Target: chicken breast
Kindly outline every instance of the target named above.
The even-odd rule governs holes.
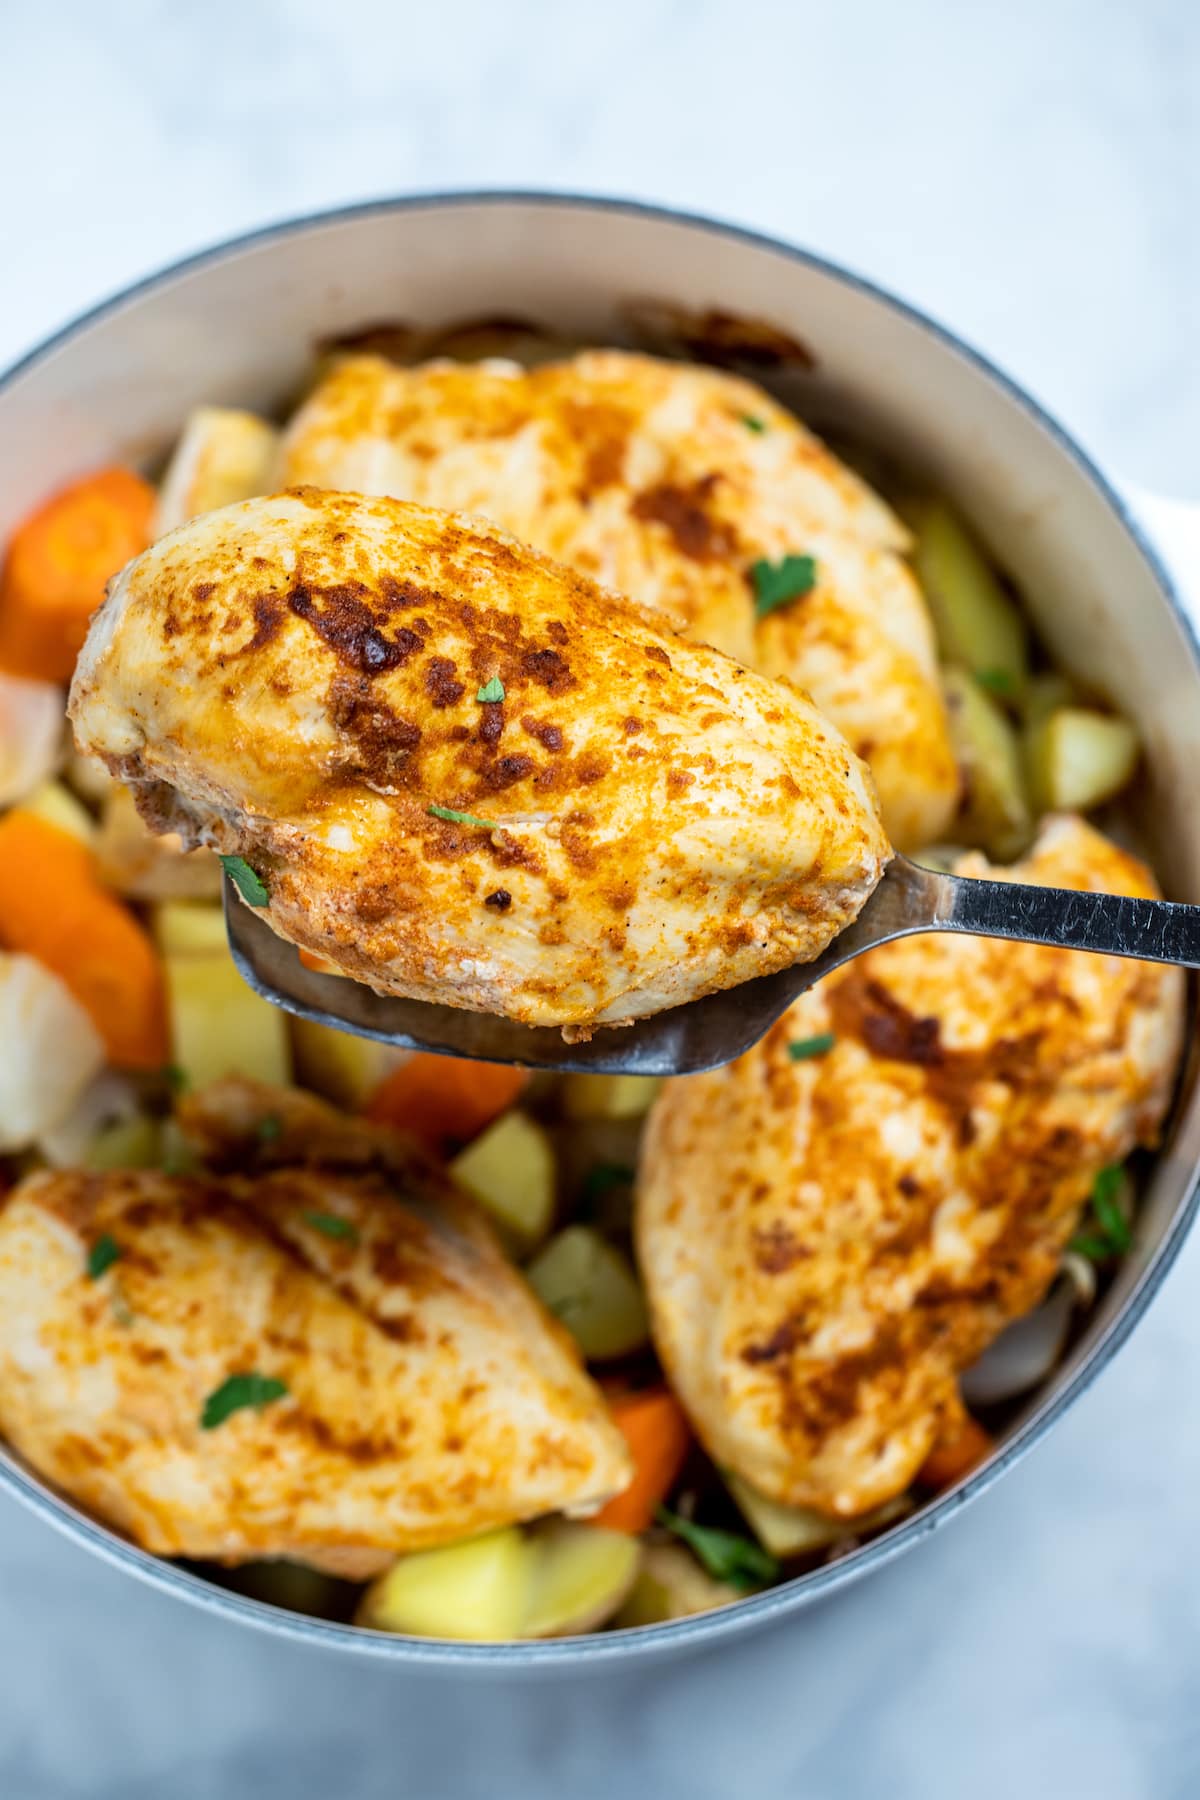
[[[1007,1323],[1032,1308],[1049,1287],[1099,1169],[1154,1141],[1168,1104],[1181,1043],[1184,981],[1176,968],[975,938],[921,935],[861,957],[808,992],[753,1051],[725,1070],[669,1083],[650,1117],[637,1192],[637,1240],[658,1353],[712,1458],[776,1501],[852,1518],[906,1489],[941,1431],[962,1414],[956,1381]],[[978,854],[963,858],[960,871],[999,879],[1150,896],[1157,890],[1147,869],[1077,818],[1049,820],[1025,864],[992,870]],[[794,1058],[790,1048],[832,1032],[829,1053]]]
[[[261,913],[276,931],[376,989],[586,1032],[597,1023],[620,1023],[815,955],[861,908],[889,856],[868,772],[808,700],[676,635],[662,616],[621,600],[479,521],[406,505],[309,489],[212,512],[170,534],[123,570],[93,622],[70,695],[77,740],[129,784],[150,824],[247,859],[268,892]]]
[[[900,557],[909,534],[889,508],[790,413],[754,384],[723,372],[611,350],[594,350],[528,371],[501,362],[396,367],[377,357],[355,356],[335,365],[302,407],[284,437],[282,481],[398,497],[485,515],[542,551],[609,586],[670,613],[687,633],[805,689],[874,767],[889,835],[903,849],[943,834],[957,801],[958,781],[933,655],[932,632],[922,596]],[[753,564],[799,553],[817,558],[818,587],[755,625]]]
[[[816,570],[815,586],[800,602],[773,611],[757,623],[755,666],[772,677],[788,679],[806,688],[872,769],[889,837],[902,852],[933,843],[947,831],[960,799],[960,773],[949,734],[932,627],[923,596],[907,565],[889,550],[814,531],[807,535]]]
[[[397,1140],[338,1121],[313,1099],[230,1082],[188,1103],[195,1138],[237,1165],[238,1173],[188,1178],[151,1171],[35,1174],[0,1201],[0,1433],[37,1471],[93,1513],[156,1553],[226,1560],[286,1556],[355,1578],[370,1576],[399,1552],[434,1545],[558,1509],[589,1510],[629,1480],[628,1453],[567,1335],[542,1309],[470,1202]],[[284,1383],[278,1396],[205,1426],[206,1407],[231,1378],[253,1374]],[[88,1279],[98,1247],[118,1253],[106,1272]]]

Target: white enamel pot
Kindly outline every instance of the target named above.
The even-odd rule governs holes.
[[[302,382],[319,341],[385,319],[432,325],[481,316],[528,319],[595,343],[630,341],[631,310],[710,315],[702,332],[739,336],[731,320],[767,322],[773,329],[760,378],[817,425],[839,421],[918,466],[961,503],[1022,587],[1044,639],[1072,670],[1110,695],[1139,724],[1148,762],[1141,814],[1149,851],[1171,897],[1200,901],[1200,657],[1184,587],[1200,578],[1200,528],[1188,508],[1123,497],[1058,426],[1013,383],[945,330],[869,284],[797,249],[725,225],[633,204],[535,194],[453,194],[384,202],[287,223],[202,254],[131,289],[71,325],[0,378],[0,539],[31,504],[75,473],[111,459],[154,459],[172,442],[188,409],[204,401],[278,408]],[[84,1516],[0,1449],[0,1485],[57,1528],[142,1580],[237,1620],[332,1648],[406,1664],[500,1671],[603,1663],[701,1645],[776,1620],[857,1579],[944,1526],[1044,1434],[1114,1354],[1143,1313],[1176,1253],[1195,1209],[1200,1161],[1200,1092],[1191,1055],[1168,1136],[1148,1181],[1131,1254],[1064,1361],[1025,1406],[990,1462],[959,1487],[839,1561],[719,1612],[644,1630],[525,1645],[472,1645],[390,1637],[300,1617],[241,1597],[146,1554]]]

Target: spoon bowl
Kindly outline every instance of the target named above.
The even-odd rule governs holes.
[[[306,969],[293,945],[276,935],[225,879],[225,916],[231,952],[242,976],[259,995],[297,1016],[402,1048],[557,1072],[669,1076],[697,1073],[722,1066],[749,1050],[799,996],[824,976],[867,951],[916,932],[957,932],[1200,968],[1200,906],[957,876],[895,856],[859,916],[814,959],[619,1027],[599,1027],[589,1041],[570,1043],[553,1027],[531,1027],[494,1015],[377,993],[360,982]]]

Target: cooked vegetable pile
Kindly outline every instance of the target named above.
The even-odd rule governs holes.
[[[388,1632],[485,1641],[649,1626],[722,1606],[851,1551],[981,1465],[1021,1397],[1045,1378],[1138,1230],[1130,1155],[1157,1142],[1183,1034],[1179,973],[1029,946],[930,939],[884,948],[816,988],[741,1063],[703,1078],[553,1077],[396,1051],[283,1015],[242,985],[225,944],[220,860],[253,905],[256,869],[147,830],[128,790],[67,743],[64,688],[107,580],[167,529],[295,478],[483,511],[560,558],[808,688],[875,770],[892,835],[908,849],[972,873],[1152,893],[1150,872],[1081,816],[1109,806],[1137,775],[1136,729],[1045,657],[1011,585],[946,499],[898,485],[890,507],[761,390],[732,376],[603,351],[529,370],[438,363],[406,371],[364,356],[330,365],[289,429],[222,407],[192,415],[157,487],[122,466],[85,473],[14,529],[0,575],[0,1307],[0,1431],[45,1479],[136,1542],[272,1604]],[[553,480],[539,502],[493,454],[499,421],[540,437]],[[395,436],[368,461],[354,432],[375,406]],[[475,721],[507,699],[496,679],[462,696]]]

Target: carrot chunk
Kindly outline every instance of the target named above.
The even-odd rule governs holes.
[[[677,1477],[689,1447],[690,1427],[679,1403],[668,1389],[664,1387],[609,1398],[611,1417],[625,1436],[636,1468],[630,1485],[606,1504],[588,1523],[635,1535],[648,1528]]]
[[[370,1097],[363,1111],[370,1120],[405,1130],[440,1148],[472,1140],[517,1098],[529,1079],[527,1071],[503,1065],[417,1053],[389,1074]]]
[[[0,580],[0,668],[13,675],[64,683],[70,678],[92,614],[102,601],[107,580],[150,543],[156,498],[153,487],[130,469],[114,466],[96,471],[58,492],[21,522],[12,536]]]
[[[918,1472],[917,1481],[921,1486],[936,1491],[950,1487],[968,1474],[989,1456],[995,1444],[991,1436],[970,1414],[964,1414],[961,1421],[952,1427],[946,1435],[937,1441]]]
[[[98,881],[90,849],[72,834],[18,807],[0,820],[0,946],[32,955],[60,979],[93,1019],[113,1063],[126,1068],[157,1069],[169,1060],[162,966],[151,940],[132,913]]]

